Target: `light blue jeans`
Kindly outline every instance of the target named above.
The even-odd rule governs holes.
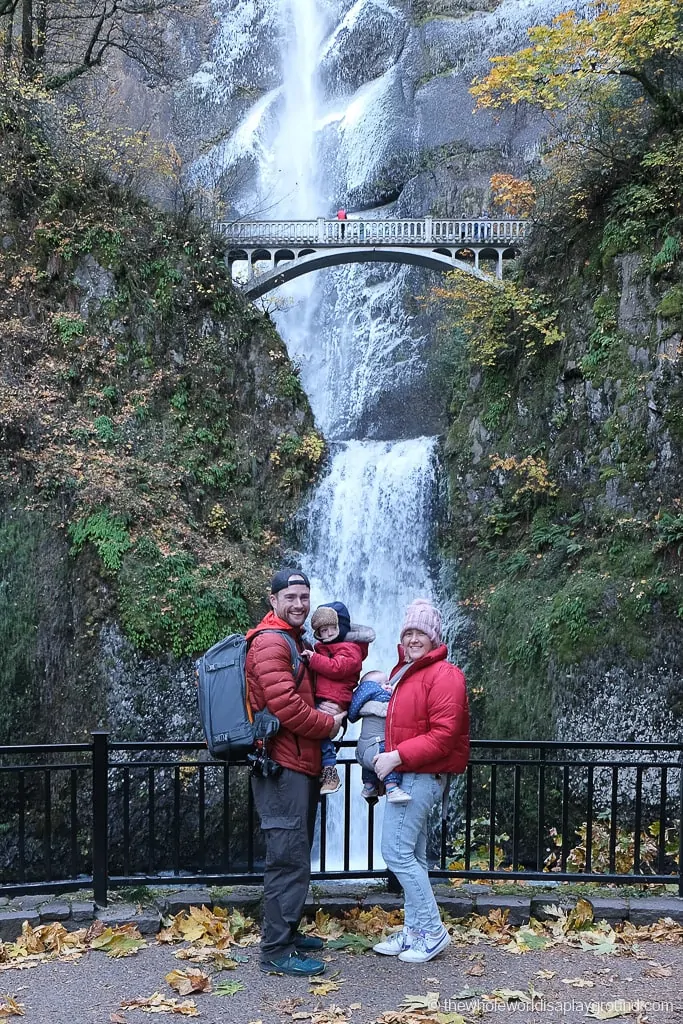
[[[446,774],[437,779],[433,774],[403,773],[401,788],[411,795],[411,801],[403,804],[387,802],[384,811],[381,851],[387,867],[394,872],[403,887],[405,896],[404,923],[407,928],[435,933],[440,932],[442,925],[439,911],[428,875],[426,851],[428,819],[433,806],[441,800],[446,782]]]

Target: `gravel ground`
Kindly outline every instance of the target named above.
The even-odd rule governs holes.
[[[605,1003],[620,999],[647,1003],[645,1010],[620,1019],[655,1024],[681,1024],[683,1020],[683,945],[644,942],[639,949],[640,960],[632,956],[600,956],[559,946],[515,956],[500,948],[486,945],[451,946],[443,955],[425,965],[408,965],[374,954],[354,955],[340,951],[324,955],[329,961],[325,977],[336,975],[341,988],[322,998],[310,994],[305,980],[261,974],[256,946],[245,949],[250,961],[217,977],[221,981],[241,981],[246,988],[233,996],[195,995],[204,1024],[246,1024],[258,1021],[269,1024],[292,1021],[291,1013],[312,1012],[335,1005],[345,1009],[351,1024],[364,1024],[398,1007],[406,996],[438,992],[441,1011],[462,1013],[467,1021],[560,1022],[589,1021],[590,1002]],[[132,1024],[150,1021],[193,1019],[180,1016],[150,1015],[138,1010],[121,1010],[120,1001],[159,992],[171,998],[175,995],[164,980],[170,969],[192,966],[173,957],[178,947],[160,946],[153,942],[135,956],[114,960],[92,950],[75,964],[52,962],[32,969],[0,971],[0,994],[12,994],[26,1006],[23,1020],[31,1024],[109,1024],[113,1014]],[[487,992],[497,988],[526,990],[531,983],[543,996],[536,1009],[512,1005],[507,1007],[454,998],[465,989]],[[671,969],[671,974],[660,978],[646,976],[653,962]],[[583,978],[594,982],[593,987],[572,987],[561,980]],[[555,972],[552,978],[540,976],[539,971]],[[299,998],[299,1005],[281,1003]]]

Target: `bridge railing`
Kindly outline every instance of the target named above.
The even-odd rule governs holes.
[[[262,881],[264,852],[246,767],[209,760],[204,744],[196,742],[110,742],[107,733],[97,732],[89,744],[0,747],[0,896],[93,887],[97,902],[106,902],[108,888],[125,885],[197,883],[223,885]],[[474,740],[468,771],[453,782],[448,822],[434,824],[429,853],[433,874],[439,877],[576,880],[634,884],[635,880],[675,884],[683,897],[683,744]],[[376,811],[360,798],[360,769],[354,758],[354,741],[342,742],[338,765],[345,789],[322,802],[313,856],[314,878],[385,877],[379,851]]]
[[[215,228],[230,245],[254,248],[260,245],[325,246],[391,245],[412,246],[458,245],[468,243],[476,245],[491,244],[519,244],[527,235],[528,221],[520,220],[479,218],[456,220],[427,217],[419,219],[363,219],[354,216],[345,220],[319,218],[315,220],[240,221],[215,223]]]

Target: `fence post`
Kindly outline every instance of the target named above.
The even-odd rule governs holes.
[[[432,242],[433,238],[433,216],[426,216],[424,221],[425,227],[425,233],[424,240],[427,242]]]
[[[95,903],[101,906],[107,906],[108,873],[108,731],[99,730],[92,732],[92,767],[93,773],[92,804],[92,868],[94,897]]]

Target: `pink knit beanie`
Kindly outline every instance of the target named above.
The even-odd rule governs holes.
[[[416,629],[426,634],[435,645],[439,645],[441,641],[441,617],[437,609],[426,599],[417,599],[407,607],[400,635],[401,642],[406,631],[410,629]]]

